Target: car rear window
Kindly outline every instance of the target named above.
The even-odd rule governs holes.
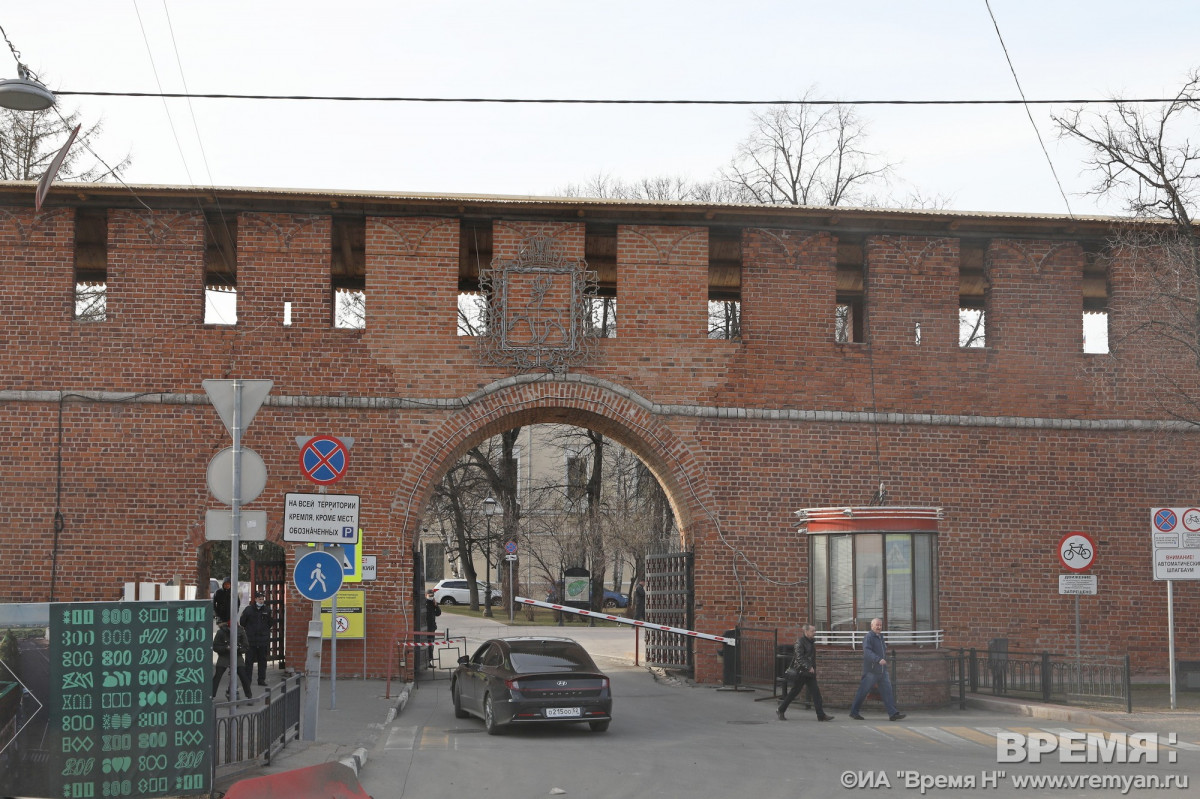
[[[521,673],[553,671],[596,671],[597,667],[585,650],[577,645],[558,642],[522,642],[510,644],[511,661],[514,671]]]

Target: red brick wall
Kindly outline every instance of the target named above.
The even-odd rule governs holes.
[[[281,213],[265,203],[238,218],[239,325],[228,329],[203,325],[203,219],[197,211],[109,212],[109,321],[83,325],[72,320],[72,213],[11,208],[0,214],[0,296],[4,301],[0,430],[9,444],[0,455],[0,538],[14,566],[0,575],[0,601],[46,600],[51,594],[56,512],[61,518],[53,589],[57,599],[112,599],[127,579],[197,579],[205,508],[218,507],[205,488],[205,465],[230,438],[202,396],[203,378],[270,378],[276,385],[244,439],[268,463],[268,488],[249,508],[269,511],[271,538],[280,537],[283,493],[313,490],[298,471],[295,437],[324,433],[354,438],[350,474],[335,490],[361,495],[365,550],[378,556],[379,581],[367,585],[367,642],[339,644],[339,670],[385,674],[396,635],[411,626],[411,547],[422,510],[439,475],[467,446],[513,425],[552,421],[591,425],[639,453],[662,480],[696,556],[697,627],[715,633],[737,624],[789,627],[808,613],[807,546],[792,512],[801,507],[867,503],[883,481],[891,504],[942,505],[938,610],[949,646],[979,646],[1000,635],[1026,647],[1073,648],[1074,600],[1057,594],[1056,541],[1067,530],[1089,530],[1098,541],[1099,596],[1080,599],[1085,653],[1133,653],[1135,669],[1165,670],[1165,585],[1150,580],[1149,507],[1197,502],[1197,435],[1143,427],[1053,429],[1036,420],[1170,420],[1155,364],[1167,364],[1184,389],[1197,389],[1196,365],[1161,341],[1129,336],[1107,357],[1080,353],[1080,248],[1072,242],[997,237],[989,248],[988,348],[966,352],[957,347],[957,241],[952,237],[868,236],[868,345],[832,342],[836,232],[749,228],[743,233],[743,339],[717,342],[706,338],[707,235],[704,227],[666,225],[644,210],[645,224],[621,224],[618,234],[618,337],[597,342],[596,358],[560,378],[520,377],[480,361],[477,340],[456,336],[458,220],[427,215],[367,219],[367,329],[333,330],[329,282],[329,217]],[[494,255],[510,259],[528,235],[551,235],[568,257],[583,257],[583,222],[512,220],[494,224]],[[1200,590],[1182,582],[1175,589],[1179,657],[1200,658]],[[302,660],[308,605],[290,591],[288,647],[291,662]],[[713,646],[697,642],[697,675],[708,681],[720,677]],[[1114,309],[1137,293],[1118,262],[1112,280]],[[293,326],[281,325],[284,301],[293,302]],[[1114,313],[1115,331],[1134,327]]]

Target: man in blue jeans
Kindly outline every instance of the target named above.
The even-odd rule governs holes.
[[[852,719],[863,720],[859,712],[861,705],[872,686],[878,684],[880,694],[891,721],[898,721],[905,718],[905,714],[899,712],[895,705],[885,657],[886,653],[886,646],[881,635],[883,627],[882,619],[874,618],[871,623],[871,628],[865,637],[863,643],[863,676],[851,706],[849,714]]]

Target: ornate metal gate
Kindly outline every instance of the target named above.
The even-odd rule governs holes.
[[[276,621],[271,628],[268,661],[277,661],[280,669],[286,668],[286,653],[284,647],[284,632],[286,628],[286,607],[284,599],[289,578],[286,562],[283,558],[283,548],[276,547],[278,557],[268,560],[252,560],[250,575],[253,591],[264,591],[267,598],[267,605]]]
[[[693,630],[694,619],[693,552],[688,550],[647,554],[646,563],[647,607],[647,622]],[[647,665],[693,672],[693,638],[660,631],[646,630],[645,640]]]

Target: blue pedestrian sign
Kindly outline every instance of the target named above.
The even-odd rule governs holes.
[[[301,595],[307,599],[314,601],[321,601],[332,598],[341,588],[343,581],[343,569],[341,560],[329,552],[322,550],[314,550],[298,557],[294,572],[294,582]]]

